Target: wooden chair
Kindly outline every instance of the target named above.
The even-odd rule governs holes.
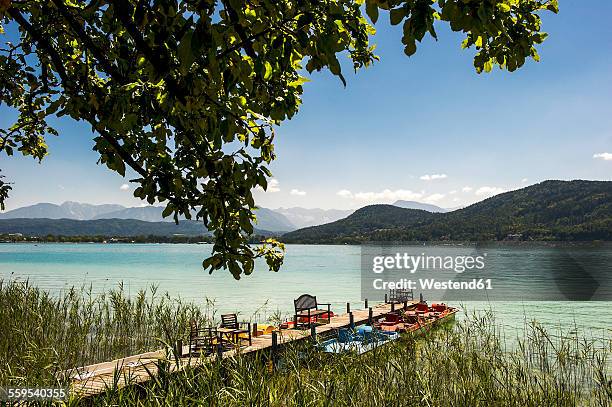
[[[389,295],[387,303],[398,304],[414,300],[414,295],[413,290],[409,290],[391,289]]]
[[[329,323],[331,312],[330,308],[331,304],[327,303],[318,303],[316,297],[308,294],[304,294],[294,300],[295,315],[294,316],[294,325],[297,329],[302,319],[301,325],[306,327],[310,326],[313,318],[318,322],[318,318],[327,313],[327,319]],[[321,304],[327,306],[327,310],[318,308]],[[306,318],[306,322],[302,321]]]
[[[239,346],[243,339],[248,339],[249,346],[253,345],[252,344],[252,339],[251,326],[250,322],[239,322],[237,318],[237,314],[225,314],[221,316],[222,322],[218,330],[221,336],[226,338]],[[247,338],[242,337],[246,334]]]
[[[208,327],[202,328],[198,327],[197,321],[193,318],[190,322],[189,349],[190,354],[197,353],[203,353],[207,355],[214,353],[218,344],[220,343],[219,339],[219,335],[215,327]]]

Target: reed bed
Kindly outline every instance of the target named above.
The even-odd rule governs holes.
[[[536,322],[526,324],[523,336],[507,344],[491,312],[467,315],[462,321],[431,331],[422,338],[407,337],[363,355],[330,355],[317,352],[316,344],[306,341],[285,347],[272,361],[270,353],[247,354],[168,374],[160,363],[160,373],[147,382],[122,388],[109,388],[107,392],[88,400],[71,398],[68,405],[92,404],[100,405],[328,406],[609,406],[612,400],[610,368],[611,338],[587,338],[575,336],[551,335]],[[130,300],[120,288],[99,298],[75,291],[55,299],[33,287],[8,283],[0,286],[0,320],[8,322],[8,330],[0,330],[0,385],[12,384],[29,385],[52,384],[54,371],[59,368],[159,348],[185,334],[189,319],[194,315],[202,321],[207,320],[208,311],[152,292],[139,294]]]
[[[206,323],[205,311],[195,305],[171,298],[167,294],[159,295],[155,286],[139,291],[135,296],[129,296],[121,285],[117,288],[96,296],[92,295],[91,288],[72,288],[55,297],[25,282],[0,282],[0,319],[2,325],[0,329],[0,385],[25,386],[41,386],[55,384],[57,373],[71,368],[110,360],[161,348],[161,343],[174,343],[177,339],[187,335],[190,318]]]

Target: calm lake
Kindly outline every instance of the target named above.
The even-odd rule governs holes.
[[[254,273],[237,281],[227,272],[221,270],[210,275],[201,269],[201,261],[210,253],[211,245],[165,244],[0,244],[0,280],[28,280],[34,285],[56,294],[71,287],[90,287],[95,294],[117,286],[122,283],[125,291],[131,294],[154,285],[158,286],[158,293],[167,292],[172,296],[202,304],[212,300],[218,312],[238,312],[245,318],[257,315],[270,315],[277,311],[289,316],[293,308],[293,299],[303,293],[314,293],[321,302],[331,302],[333,311],[344,312],[347,302],[351,302],[353,307],[364,307],[361,298],[361,246],[288,245],[285,262],[281,271],[277,273],[267,271],[264,262],[258,263]],[[592,337],[609,337],[612,332],[612,301],[584,301],[476,302],[450,303],[471,310],[494,309],[498,324],[509,332],[522,328],[525,322],[536,319],[555,332],[575,332]],[[545,248],[488,248],[489,256],[496,256],[496,250],[501,263],[495,267],[511,271],[519,258],[523,260],[522,273],[530,273],[524,268],[533,263],[535,275],[538,262],[524,262],[525,258],[537,259],[545,254]],[[611,253],[605,252],[607,266]]]

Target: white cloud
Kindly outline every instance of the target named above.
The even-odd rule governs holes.
[[[502,188],[498,187],[494,187],[485,186],[478,188],[475,193],[478,196],[491,196],[506,192],[506,190]]]
[[[528,178],[523,178],[521,181],[521,183],[525,183],[528,182]]]
[[[436,202],[440,200],[446,196],[444,194],[436,193],[435,193],[429,196],[424,199],[427,202]]]
[[[596,159],[601,159],[607,161],[612,161],[612,153],[605,152],[603,153],[598,153],[593,155],[593,158]]]
[[[298,189],[292,189],[290,192],[291,195],[301,196],[305,196],[306,194],[306,192]]]
[[[353,194],[348,190],[345,189],[338,191],[336,194],[341,197],[344,198],[352,198]]]
[[[446,179],[448,175],[444,174],[425,174],[420,177],[420,179],[426,181],[430,181],[442,179]]]
[[[268,185],[267,192],[278,192],[280,191],[279,182],[277,179],[273,178],[272,178],[268,181]]]
[[[128,185],[130,184],[123,184],[118,188],[123,191],[124,191],[128,190],[130,186]]]
[[[256,189],[263,192],[273,193],[278,192],[280,191],[279,182],[276,178],[272,178],[268,180],[267,185],[267,190],[264,191],[263,187],[257,186]]]
[[[448,193],[451,195],[453,195],[457,193],[457,190],[452,190]]]
[[[465,186],[462,188],[462,192],[470,192],[474,189],[473,188],[469,186]]]
[[[459,198],[455,197],[454,199],[453,197],[453,202],[458,202],[461,200]]]
[[[423,198],[423,193],[415,192],[408,190],[404,190],[400,189],[392,191],[389,188],[379,192],[361,192],[353,193],[348,190],[344,189],[337,192],[337,195],[344,198],[367,202],[392,202],[398,200],[413,200]]]

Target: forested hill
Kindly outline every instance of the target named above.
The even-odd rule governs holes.
[[[364,237],[373,231],[382,230],[387,230],[400,227],[405,228],[410,227],[416,224],[423,224],[428,222],[435,214],[424,210],[412,209],[405,209],[390,205],[371,205],[358,210],[346,218],[327,224],[300,229],[286,234],[282,236],[282,240],[286,242],[321,243],[343,241],[347,238],[351,239]]]
[[[363,208],[346,218],[329,224],[302,229],[283,235],[282,240],[286,242],[317,243],[356,243],[368,241],[459,240],[612,240],[612,182],[608,181],[547,181],[524,188],[494,196],[465,208],[446,213],[433,213],[417,210],[397,208],[390,205],[374,205]]]
[[[170,222],[150,222],[132,219],[106,219],[90,220],[56,219],[37,218],[29,219],[17,218],[19,219],[0,219],[0,234],[6,234],[19,233],[25,236],[34,236],[43,237],[48,235],[61,236],[100,236],[117,237],[140,236],[172,236],[176,235],[193,236],[209,235],[202,222],[190,220],[182,220],[177,224]],[[255,234],[270,235],[269,231],[255,230]]]

